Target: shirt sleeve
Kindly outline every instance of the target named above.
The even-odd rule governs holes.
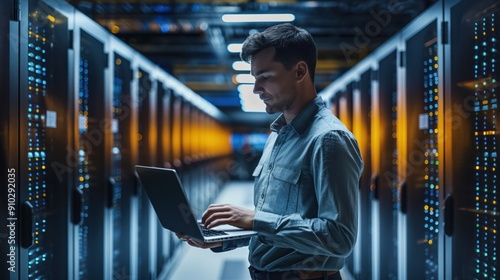
[[[357,142],[351,133],[343,131],[329,131],[318,138],[314,145],[311,163],[315,193],[317,202],[317,217],[308,219],[303,218],[299,214],[281,215],[261,211],[257,211],[254,220],[254,230],[259,231],[259,240],[270,245],[285,248],[291,248],[301,253],[341,257],[349,256],[353,248],[357,237],[357,229],[358,193],[359,181],[363,167],[363,163]]]
[[[217,253],[224,252],[228,251],[233,250],[240,247],[248,246],[250,238],[250,237],[246,238],[245,238],[227,241],[223,241],[221,246],[213,248],[211,248],[212,251]]]

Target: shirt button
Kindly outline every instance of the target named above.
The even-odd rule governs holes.
[[[263,197],[265,196],[263,192],[261,195],[261,198],[265,198]]]

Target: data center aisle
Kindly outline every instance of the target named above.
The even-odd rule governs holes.
[[[247,259],[248,251],[247,247],[239,248],[228,252],[220,253],[214,253],[210,250],[194,248],[186,244],[183,244],[182,251],[178,256],[180,259],[176,261],[175,269],[169,275],[168,280],[251,280],[247,270],[249,264]],[[231,181],[224,187],[215,203],[229,203],[249,208],[253,208],[253,182]],[[342,270],[342,279],[347,280],[353,279],[347,271]]]

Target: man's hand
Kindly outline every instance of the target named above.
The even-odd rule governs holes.
[[[176,236],[180,239],[187,242],[190,245],[194,247],[196,247],[204,249],[213,248],[222,246],[222,243],[220,242],[206,243],[202,241],[192,238],[182,234],[176,233]]]
[[[229,204],[214,204],[209,206],[202,216],[202,222],[206,228],[212,228],[221,225],[227,224],[241,228],[249,230],[253,229],[253,223],[255,215],[255,211]]]

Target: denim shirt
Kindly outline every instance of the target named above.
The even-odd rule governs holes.
[[[259,235],[250,239],[249,246],[249,261],[256,269],[268,271],[293,270],[339,270],[343,267],[345,258],[351,253],[357,238],[358,189],[363,163],[356,139],[347,129],[325,106],[320,96],[309,104],[287,125],[282,114],[271,124],[271,133],[266,144],[260,161],[253,174],[255,178],[254,193],[255,216],[253,228]],[[223,251],[245,245],[248,241],[224,242],[222,248],[213,251]]]

